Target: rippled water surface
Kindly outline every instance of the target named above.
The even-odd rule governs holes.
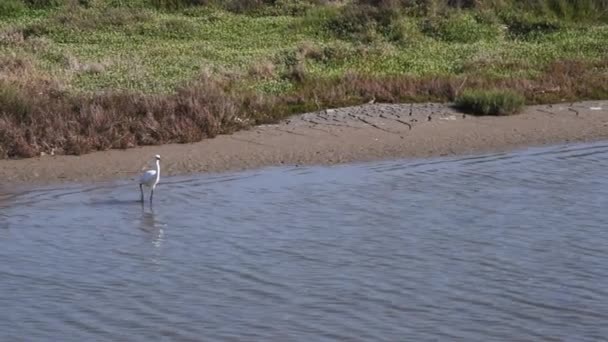
[[[251,172],[181,178],[162,178],[153,208],[140,206],[137,185],[125,182],[88,186],[64,186],[0,194],[0,341],[183,340],[233,340],[320,341],[327,340],[414,341],[565,340],[570,341],[603,340],[608,334],[608,142],[591,144],[561,146],[482,156],[309,168],[278,168]]]

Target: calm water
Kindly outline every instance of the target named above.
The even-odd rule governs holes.
[[[154,209],[138,204],[138,186],[126,182],[97,185],[49,188],[2,195],[0,202],[0,341],[180,340],[253,340],[308,341],[353,340],[378,341],[602,340],[608,336],[608,142],[562,146],[483,156],[309,168],[281,168],[242,173],[164,179],[156,192]]]

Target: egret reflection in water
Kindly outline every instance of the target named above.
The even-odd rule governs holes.
[[[139,229],[147,233],[151,237],[153,245],[156,247],[161,247],[164,237],[164,229],[166,225],[158,220],[156,218],[153,206],[146,208],[142,202],[141,208],[142,212],[141,213],[142,215],[140,220]]]

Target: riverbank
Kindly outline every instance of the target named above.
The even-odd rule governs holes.
[[[162,172],[164,176],[249,169],[277,165],[317,165],[402,158],[441,156],[478,153],[557,143],[608,139],[608,101],[587,101],[582,102],[535,106],[529,106],[519,115],[498,117],[465,115],[444,104],[433,103],[419,104],[374,104],[327,110],[295,116],[276,125],[264,125],[191,144],[174,144],[98,152],[77,156],[46,156],[16,160],[0,160],[0,176],[5,184],[43,184],[67,182],[88,182],[136,178],[142,166],[156,154],[162,155]]]
[[[283,120],[289,115],[324,109],[364,104],[373,99],[383,103],[461,102],[468,97],[487,98],[481,91],[509,93],[503,103],[534,105],[570,101],[608,99],[608,63],[605,43],[608,39],[608,13],[605,1],[596,0],[580,3],[561,2],[557,7],[549,0],[530,3],[509,0],[490,6],[484,2],[440,1],[274,1],[98,0],[94,1],[4,0],[0,10],[0,159],[35,157],[41,154],[82,155],[97,151],[179,143],[194,143],[208,138]]]

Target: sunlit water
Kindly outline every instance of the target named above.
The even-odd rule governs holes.
[[[347,340],[383,341],[598,340],[608,338],[608,143],[561,146],[482,156],[306,168],[279,168],[240,173],[164,179],[155,193],[154,208],[140,206],[138,185],[125,182],[98,185],[59,187],[4,193],[0,202],[0,341],[56,341],[245,340],[304,341]]]

